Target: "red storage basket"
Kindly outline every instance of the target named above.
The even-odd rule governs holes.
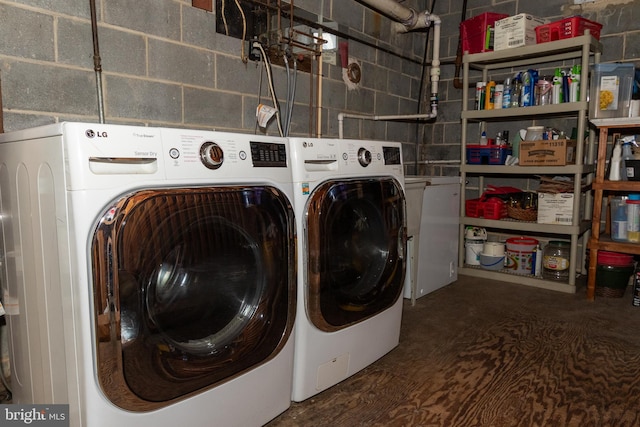
[[[493,27],[495,22],[501,19],[509,17],[509,15],[490,12],[486,12],[464,21],[460,25],[460,39],[462,43],[462,52],[477,53],[491,51],[491,49],[486,44],[488,28]]]
[[[536,34],[536,39],[537,43],[542,43],[570,38],[583,35],[585,30],[589,30],[592,36],[599,40],[602,24],[587,19],[580,16],[574,16],[547,24],[541,25],[535,28]]]
[[[504,201],[496,197],[485,198],[484,196],[478,199],[465,200],[465,214],[469,217],[483,217],[487,219],[493,219],[497,220],[507,217],[507,207]]]

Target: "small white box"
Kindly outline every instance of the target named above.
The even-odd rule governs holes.
[[[495,22],[494,43],[494,51],[536,44],[536,35],[535,28],[546,23],[544,19],[533,16],[525,13],[522,13],[499,20]]]
[[[573,218],[573,213],[574,193],[550,193],[538,192],[538,204],[537,223],[542,224],[548,224],[571,225]],[[584,213],[585,199],[585,194],[582,193],[580,204],[579,212],[581,219]]]

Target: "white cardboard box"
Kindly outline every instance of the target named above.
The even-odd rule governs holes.
[[[494,43],[494,49],[495,51],[535,44],[536,44],[536,36],[535,27],[546,23],[546,20],[524,13],[522,13],[499,20],[495,22]]]
[[[550,224],[571,225],[573,218],[573,211],[574,193],[548,193],[538,192],[538,206],[537,223],[542,224]],[[581,218],[584,213],[585,199],[585,194],[582,193],[579,211]]]

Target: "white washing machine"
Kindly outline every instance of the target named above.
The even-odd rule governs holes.
[[[116,426],[260,426],[290,407],[296,291],[295,224],[287,141],[279,138],[190,130],[75,123],[64,123],[0,135],[0,177],[3,250],[6,258],[2,273],[11,347],[13,404],[69,404],[71,427]]]
[[[294,202],[298,232],[298,305],[295,332],[294,376],[292,400],[302,401],[342,381],[374,362],[398,345],[402,310],[402,292],[406,260],[406,221],[401,144],[370,141],[290,138],[294,187]]]

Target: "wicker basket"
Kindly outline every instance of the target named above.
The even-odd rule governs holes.
[[[537,221],[537,210],[529,208],[530,209],[525,209],[515,206],[510,205],[512,204],[507,204],[507,213],[509,217],[517,220],[526,221]]]

